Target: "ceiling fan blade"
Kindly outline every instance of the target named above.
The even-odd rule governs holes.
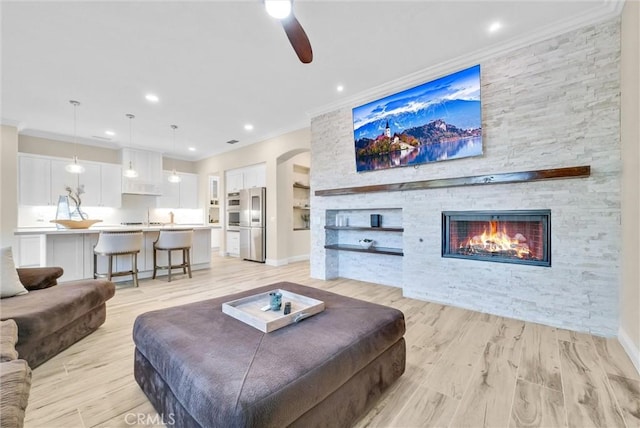
[[[293,48],[301,62],[306,64],[311,62],[313,58],[312,49],[308,38],[303,28],[293,14],[281,21],[285,32]]]

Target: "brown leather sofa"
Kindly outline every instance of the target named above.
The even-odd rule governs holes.
[[[115,286],[111,281],[90,279],[69,282],[57,285],[57,280],[64,272],[60,267],[46,267],[42,268],[17,268],[20,281],[30,293],[0,299],[0,320],[14,319],[18,327],[18,341],[16,348],[21,359],[26,360],[31,368],[36,367],[94,331],[106,321],[106,301],[115,295]]]

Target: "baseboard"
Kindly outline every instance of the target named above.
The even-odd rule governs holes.
[[[620,326],[618,333],[618,339],[623,348],[628,355],[639,374],[640,374],[640,351],[626,332]]]
[[[265,262],[266,265],[278,267],[279,266],[283,266],[288,264],[302,261],[306,261],[310,260],[310,257],[307,253],[306,255],[302,255],[291,257],[284,259],[266,259]]]
[[[311,260],[309,254],[303,254],[305,255],[300,255],[287,258],[288,262],[289,263],[293,263],[298,262]]]

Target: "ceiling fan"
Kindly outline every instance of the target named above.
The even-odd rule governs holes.
[[[311,62],[313,58],[312,49],[308,38],[304,30],[299,22],[294,15],[292,9],[292,0],[264,0],[265,7],[268,13],[274,18],[279,19],[288,38],[293,48],[301,62],[306,64]]]

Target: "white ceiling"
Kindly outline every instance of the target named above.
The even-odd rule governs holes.
[[[278,22],[266,14],[261,1],[74,1],[1,1],[2,74],[1,123],[17,125],[23,134],[73,141],[73,108],[68,101],[74,99],[82,103],[78,110],[77,134],[81,142],[114,148],[129,146],[129,123],[124,114],[133,113],[133,146],[158,151],[182,159],[197,160],[310,125],[310,112],[318,112],[327,106],[350,105],[373,88],[455,59],[473,58],[476,53],[510,45],[611,16],[621,11],[621,0],[561,1],[343,1],[299,0],[293,10],[309,36],[315,54],[312,64],[300,64]],[[489,34],[486,28],[497,19],[504,25],[498,33]],[[152,105],[143,97],[150,92],[159,95],[160,102]],[[169,125],[178,124],[175,151]],[[242,129],[246,122],[255,125],[252,133]],[[115,130],[116,137],[106,137],[104,130]],[[241,142],[233,146],[224,143],[232,138]],[[346,86],[343,93],[335,91],[338,84]],[[198,149],[189,153],[189,145]]]

